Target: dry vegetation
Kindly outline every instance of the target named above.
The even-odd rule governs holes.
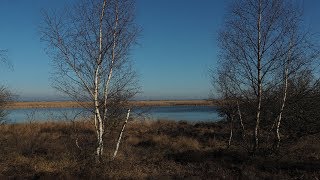
[[[88,102],[78,103],[79,102],[69,101],[60,101],[62,102],[56,101],[58,102],[13,102],[7,105],[7,108],[10,109],[15,109],[32,108],[74,108],[84,106],[88,106],[89,104]]]
[[[10,109],[32,108],[73,108],[86,106],[90,106],[90,102],[80,102],[82,103],[71,101],[60,101],[62,102],[56,101],[58,102],[13,102],[7,105],[7,108]],[[168,106],[187,105],[197,105],[202,106],[213,105],[217,105],[219,101],[205,100],[147,100],[145,101],[130,101],[129,104],[131,106],[139,106],[137,107],[146,106]]]
[[[252,156],[238,146],[232,146],[226,150],[228,135],[228,127],[223,123],[200,123],[192,124],[184,122],[156,121],[131,121],[128,125],[116,160],[112,161],[108,158],[115,146],[115,134],[106,137],[106,148],[104,162],[96,165],[94,155],[95,133],[91,123],[84,121],[74,123],[70,122],[53,123],[49,122],[42,123],[8,124],[0,127],[0,179],[10,178],[45,179],[103,179],[107,178],[114,179],[143,179],[147,178],[156,179],[182,179],[188,177],[195,179],[255,179],[259,178],[286,179],[315,179],[320,177],[320,141],[319,134],[312,135],[299,138],[294,141],[284,141],[282,150],[278,154],[266,155],[262,152]],[[75,146],[77,140],[79,147]],[[236,137],[233,143],[237,143]]]

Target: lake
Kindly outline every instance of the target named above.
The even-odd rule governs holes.
[[[159,120],[157,119],[165,120],[184,121],[195,122],[206,121],[204,122],[213,121],[217,121],[223,118],[217,114],[217,107],[211,106],[161,106],[157,107],[144,107],[133,109],[132,114],[135,118],[139,119],[150,120]],[[18,109],[8,110],[9,114],[7,118],[11,123],[17,123],[35,121],[61,121],[79,119],[83,117],[88,117],[89,113],[80,108],[37,108],[35,109]]]

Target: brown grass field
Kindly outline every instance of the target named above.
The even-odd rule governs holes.
[[[234,145],[227,149],[228,126],[222,122],[218,123],[194,123],[162,121],[134,121],[128,122],[120,148],[118,156],[112,161],[110,157],[115,147],[115,141],[120,127],[114,129],[113,133],[107,133],[105,141],[105,154],[101,163],[97,164],[94,157],[95,135],[92,123],[86,121],[53,123],[53,122],[17,124],[9,124],[0,126],[0,179],[316,179],[320,178],[320,143],[319,134],[300,138],[294,141],[284,141],[281,150],[278,154],[268,155],[261,153],[254,156],[248,154],[245,150],[240,147],[235,137]],[[77,140],[79,147],[75,146]]]
[[[13,102],[7,105],[7,108],[10,109],[32,108],[71,108],[84,106],[88,106],[91,104],[88,102],[84,102],[80,103],[71,101],[62,101],[58,102]],[[205,100],[149,100],[145,101],[130,101],[129,104],[131,106],[172,106],[187,105],[191,105],[206,106],[213,105],[217,104],[213,101]]]

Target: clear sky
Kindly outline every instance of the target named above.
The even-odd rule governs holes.
[[[216,44],[217,33],[223,24],[223,19],[227,5],[233,0],[136,0],[137,13],[136,19],[138,24],[142,27],[142,31],[138,46],[134,47],[131,56],[138,72],[143,92],[138,95],[137,99],[200,99],[209,97],[211,87],[208,69],[216,64],[218,50]],[[50,73],[53,69],[50,65],[50,60],[44,51],[45,45],[40,41],[38,29],[41,19],[41,9],[56,8],[62,8],[67,0],[0,0],[0,49],[7,49],[9,58],[14,67],[13,71],[8,70],[4,67],[0,67],[0,83],[5,85],[18,94],[21,100],[50,100],[61,99],[50,85]],[[305,22],[313,32],[320,32],[320,0],[301,0],[304,7]]]

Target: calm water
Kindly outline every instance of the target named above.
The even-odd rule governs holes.
[[[216,121],[221,119],[216,111],[216,107],[202,106],[164,106],[160,107],[145,107],[133,110],[133,114],[136,118],[140,119],[151,120],[158,120],[156,119],[168,120],[181,121],[179,120],[188,121]],[[8,118],[9,122],[16,123],[22,122],[39,121],[61,121],[78,119],[84,117],[88,117],[89,113],[80,108],[47,108],[43,109],[39,108],[40,109],[21,109],[9,110],[9,114]]]
[[[154,120],[161,119],[180,121],[180,120],[187,121],[216,121],[221,119],[222,118],[218,115],[216,107],[208,106],[164,106],[160,107],[146,107],[136,110],[137,115],[139,115],[139,112],[143,112],[141,116],[137,116],[143,118],[150,119]]]

